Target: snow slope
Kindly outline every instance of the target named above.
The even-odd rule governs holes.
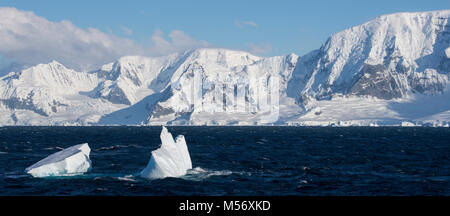
[[[450,10],[416,13],[400,13],[381,16],[375,19],[332,35],[321,48],[299,57],[294,54],[272,57],[258,57],[246,52],[212,48],[192,50],[161,57],[126,56],[90,72],[79,72],[69,69],[55,61],[45,64],[41,64],[16,72],[12,72],[0,78],[0,125],[157,125],[161,124],[186,125],[400,125],[404,122],[418,124],[446,126],[450,122],[448,96],[450,81]]]
[[[307,104],[312,100],[318,100],[327,99],[336,94],[355,95],[368,95],[387,100],[406,96],[409,92],[430,93],[443,92],[449,83],[450,60],[446,50],[450,48],[450,30],[448,21],[450,14],[450,10],[416,13],[400,13],[382,16],[363,24],[343,31],[331,36],[321,48],[303,57],[299,62],[298,67],[294,73],[293,85],[298,85],[296,91],[293,91],[291,96],[296,97],[301,102]]]

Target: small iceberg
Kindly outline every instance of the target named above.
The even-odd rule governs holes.
[[[65,176],[69,176],[81,174],[88,172],[91,168],[91,161],[89,155],[91,150],[87,143],[83,143],[85,144],[80,144],[67,148],[55,153],[50,155],[29,167],[25,169],[25,172],[35,177]]]
[[[167,128],[163,126],[160,137],[162,144],[159,149],[155,150],[151,152],[151,157],[146,168],[139,175],[144,178],[155,179],[169,177],[179,177],[185,175],[189,169],[192,169],[192,165],[189,153],[184,136],[182,135],[177,136],[175,142],[171,133],[168,132]]]

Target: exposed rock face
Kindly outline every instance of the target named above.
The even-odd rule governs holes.
[[[441,92],[448,84],[449,69],[448,46],[450,42],[450,30],[448,22],[450,10],[419,13],[400,13],[382,16],[361,25],[343,31],[331,36],[320,49],[300,58],[298,66],[302,67],[294,71],[294,77],[301,77],[298,83],[304,83],[296,96],[299,102],[303,103],[312,100],[321,100],[330,98],[334,94],[349,94],[373,96],[382,99],[389,99],[402,97],[409,91],[434,94],[436,92]]]
[[[400,91],[400,87],[398,86],[394,77],[390,73],[386,71],[384,65],[371,65],[365,64],[363,70],[360,77],[351,88],[349,93],[355,95],[362,96],[366,95],[388,100],[394,98],[398,98],[402,96],[402,92]]]
[[[275,124],[289,124],[290,119],[308,115],[311,110],[316,110],[310,119],[322,119],[328,116],[327,110],[316,107],[317,103],[334,99],[355,97],[374,101],[381,100],[406,99],[412,94],[431,96],[444,95],[450,84],[450,26],[448,22],[450,10],[420,13],[400,13],[382,16],[358,26],[353,27],[332,35],[320,48],[300,57],[294,54],[272,57],[258,57],[246,52],[212,48],[192,50],[160,57],[125,56],[92,72],[79,72],[69,69],[55,61],[8,74],[0,78],[0,124],[32,125],[79,124],[144,124],[240,124],[249,125],[267,123],[263,116],[274,114]],[[447,118],[445,111],[449,109],[444,102],[442,109],[437,109],[440,118]],[[341,118],[333,114],[330,121]],[[370,119],[376,119],[377,115],[372,113]],[[392,117],[401,116],[392,112]]]

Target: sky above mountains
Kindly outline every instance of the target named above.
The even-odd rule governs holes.
[[[353,1],[349,0],[337,1],[327,1],[323,0],[313,1],[284,0],[276,1],[237,1],[233,0],[221,1],[198,0],[194,1],[140,1],[136,0],[122,1],[84,0],[72,1],[42,0],[38,1],[16,0],[3,0],[0,4],[0,55],[0,68],[15,62],[22,64],[35,64],[55,59],[72,68],[80,70],[89,70],[123,55],[137,55],[158,56],[200,47],[217,47],[249,51],[255,55],[270,56],[294,53],[301,55],[318,48],[332,34],[352,26],[361,24],[383,14],[393,13],[450,9],[450,0],[407,0]]]

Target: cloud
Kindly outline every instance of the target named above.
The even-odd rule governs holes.
[[[164,55],[174,52],[178,52],[193,48],[209,46],[206,41],[197,41],[181,31],[177,30],[170,32],[169,39],[164,38],[162,31],[158,30],[151,36],[152,46],[148,47],[129,39],[118,37],[111,33],[105,33],[95,28],[81,29],[74,25],[69,21],[53,22],[38,16],[31,12],[18,10],[15,8],[4,8],[0,7],[0,58],[11,60],[14,64],[27,65],[33,65],[41,63],[45,63],[55,60],[60,62],[66,66],[78,70],[91,70],[99,68],[103,64],[111,62],[122,56],[129,55],[145,55],[149,56]],[[132,30],[122,26],[121,28],[124,34],[129,35],[133,34]]]
[[[253,27],[257,27],[258,25],[253,21],[243,21],[235,20],[234,24],[236,24],[234,25],[240,28],[243,28],[247,26]]]
[[[33,12],[21,11],[14,8],[0,8],[0,53],[5,57],[13,60],[20,64],[26,64],[31,65],[48,62],[52,60],[56,60],[71,68],[82,70],[92,69],[102,64],[124,55],[143,53],[143,49],[132,41],[128,39],[120,38],[113,35],[104,33],[97,29],[91,28],[84,30],[73,25],[70,21],[52,22],[35,15]]]
[[[130,36],[133,34],[133,31],[130,29],[124,26],[120,26],[120,28],[125,35]]]
[[[197,41],[182,31],[178,30],[175,30],[169,33],[169,39],[166,38],[164,34],[160,29],[154,32],[151,38],[153,44],[149,50],[151,54],[156,55],[165,55],[176,52],[181,52],[186,50],[205,47],[210,47],[211,45],[207,41],[201,40]]]
[[[267,43],[257,44],[252,43],[248,43],[247,46],[247,51],[253,54],[258,55],[264,55],[272,51],[272,45]]]

